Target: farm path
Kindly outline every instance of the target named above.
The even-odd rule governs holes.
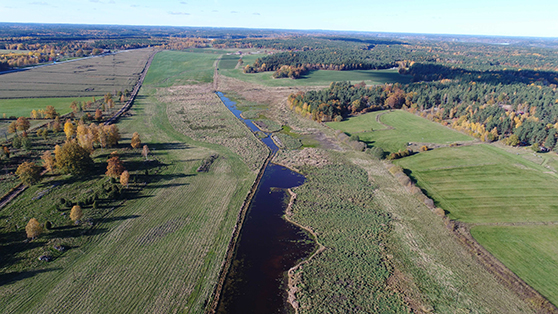
[[[12,200],[24,191],[27,187],[27,186],[23,184],[20,184],[9,193],[4,196],[0,201],[0,209],[1,209],[5,206]]]

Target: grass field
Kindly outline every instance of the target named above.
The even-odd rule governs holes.
[[[58,241],[65,241],[63,229],[50,231],[31,243],[15,256],[11,265],[2,265],[2,284],[0,288],[0,312],[19,313],[81,312],[112,313],[142,312],[157,313],[200,313],[204,310],[217,278],[239,209],[256,175],[246,164],[243,159],[228,148],[219,145],[194,141],[175,129],[168,118],[168,113],[177,111],[174,106],[184,109],[185,104],[160,103],[152,86],[145,86],[134,105],[132,116],[121,119],[119,126],[128,140],[133,131],[139,131],[143,142],[151,148],[150,159],[157,159],[161,167],[158,173],[151,173],[145,180],[148,184],[134,197],[129,199],[121,206],[110,209],[104,219],[97,221],[91,232],[85,234],[86,241],[69,246],[69,250],[48,264],[39,263],[36,258],[45,249],[36,245],[47,241],[47,247]],[[2,225],[6,219],[21,221],[28,219],[27,215],[37,213],[51,204],[54,193],[30,204],[30,197],[47,186],[40,185],[25,192],[23,196],[2,211]],[[206,174],[195,171],[205,157],[216,153],[220,156]],[[17,269],[18,257],[29,261],[31,268]],[[242,124],[233,117],[222,124],[233,124],[231,128],[243,128]],[[40,215],[42,220],[54,214],[59,220],[60,212],[47,210]],[[197,138],[204,138],[205,129],[194,129]],[[25,235],[20,227],[14,236],[20,235],[19,244]],[[86,217],[92,212],[90,208],[84,209]],[[213,111],[227,110],[223,105]],[[159,64],[155,60],[152,66],[156,70]],[[130,150],[127,155],[140,154]],[[187,80],[195,78],[184,74]],[[125,139],[123,145],[130,145]]]
[[[471,229],[472,235],[486,248],[516,274],[538,291],[544,295],[554,304],[558,304],[558,240],[558,225],[528,225],[526,226],[477,226]]]
[[[368,113],[357,117],[351,118],[347,121],[332,123],[327,123],[331,127],[349,133],[358,133],[361,141],[365,142],[370,146],[381,147],[384,151],[393,152],[406,148],[408,142],[430,143],[441,144],[449,144],[455,142],[472,141],[472,138],[438,124],[404,111],[395,111],[391,112],[384,111],[378,112]],[[376,121],[376,117],[381,114],[380,119],[383,126]],[[369,132],[370,128],[378,131]],[[387,129],[387,125],[392,129]]]
[[[411,176],[417,180],[418,184],[432,196],[442,208],[449,212],[450,218],[466,222],[484,223],[491,222],[519,222],[558,221],[558,208],[553,200],[558,192],[558,181],[555,175],[544,173],[545,169],[521,158],[485,144],[463,147],[443,148],[417,154],[397,161],[400,166],[411,171]]]
[[[558,230],[555,225],[541,225],[540,222],[551,223],[558,221],[558,207],[554,199],[558,191],[558,180],[555,173],[540,164],[530,161],[522,154],[514,154],[489,144],[481,144],[462,147],[450,147],[437,149],[397,160],[397,164],[408,170],[410,175],[436,201],[437,205],[447,211],[450,218],[469,223],[480,224],[472,228],[471,232],[474,238],[491,253],[521,278],[556,305],[558,301],[558,284],[556,271],[558,264],[556,238]],[[521,223],[533,224],[512,226],[484,225],[488,223],[492,224]]]
[[[222,69],[230,70],[235,69],[238,63],[240,56],[238,55],[232,54],[234,55],[223,55],[219,63],[219,68]]]
[[[116,91],[132,90],[153,49],[138,49],[107,56],[89,58],[39,67],[27,70],[0,75],[0,98],[74,97],[97,96]]]
[[[262,85],[275,87],[282,86],[329,86],[330,83],[336,81],[350,81],[353,83],[359,83],[363,81],[368,85],[374,85],[399,82],[402,83],[410,83],[411,76],[405,76],[401,75],[395,70],[365,70],[343,71],[326,71],[324,70],[312,71],[307,75],[295,80],[287,79],[272,79],[272,72],[267,72],[248,74],[243,73],[241,69],[220,69],[221,74],[242,80],[248,82],[261,84]],[[248,64],[248,58],[246,58],[244,64]]]
[[[150,75],[145,79],[144,84],[160,87],[167,87],[175,85],[183,85],[212,82],[213,78],[213,64],[219,55],[210,53],[188,53],[176,51],[162,51],[155,56],[154,61],[159,65],[150,69]]]
[[[53,106],[59,114],[65,114],[71,112],[70,105],[73,101],[84,102],[92,100],[92,97],[66,97],[62,98],[46,98],[0,99],[0,116],[5,113],[8,116],[16,116],[18,117],[23,116],[30,117],[31,110],[45,109],[49,105]],[[102,95],[97,95],[97,99],[102,98]]]
[[[378,115],[384,114],[384,111],[377,111],[352,117],[340,122],[327,122],[326,124],[330,127],[337,130],[342,130],[342,131],[350,134],[363,133],[369,132],[372,130],[376,131],[383,130],[387,129],[387,126],[378,122]]]

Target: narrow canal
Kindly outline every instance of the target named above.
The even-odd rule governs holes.
[[[225,280],[224,288],[220,297],[217,313],[244,314],[255,313],[288,313],[288,304],[286,300],[287,278],[286,272],[300,260],[310,255],[315,248],[315,242],[301,229],[283,219],[288,201],[287,188],[295,187],[304,183],[305,177],[284,167],[270,163],[265,169],[261,182],[249,208],[236,247],[235,256]],[[241,111],[236,108],[236,104],[217,91],[217,94],[232,113],[254,131],[260,131],[249,119],[243,119],[240,115]],[[278,149],[269,134],[262,141],[275,153]]]

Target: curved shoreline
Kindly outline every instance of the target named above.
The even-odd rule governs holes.
[[[318,235],[309,227],[304,226],[297,222],[292,219],[292,206],[296,200],[297,194],[293,192],[291,188],[287,189],[287,190],[291,196],[289,203],[286,209],[284,218],[290,223],[297,226],[302,229],[305,230],[313,236],[315,241],[318,246],[318,249],[314,251],[314,253],[307,258],[292,267],[287,271],[288,277],[288,282],[287,284],[288,288],[287,292],[288,294],[287,298],[287,302],[292,306],[296,314],[298,314],[299,303],[296,299],[296,294],[298,291],[297,283],[298,281],[298,276],[294,273],[298,270],[302,268],[302,266],[310,261],[316,256],[322,252],[327,248],[318,241]]]

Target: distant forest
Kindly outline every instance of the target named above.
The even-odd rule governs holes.
[[[350,115],[386,108],[405,109],[471,134],[486,141],[505,139],[512,144],[537,144],[548,149],[558,149],[556,133],[558,129],[558,97],[556,88],[558,83],[558,41],[549,39],[507,38],[441,35],[381,34],[317,31],[229,29],[218,28],[25,24],[0,23],[0,71],[18,67],[69,58],[101,54],[111,50],[140,48],[149,46],[177,50],[193,48],[259,49],[263,56],[243,68],[246,73],[273,72],[272,77],[298,79],[311,70],[333,70],[340,71],[397,68],[400,73],[412,76],[412,83],[404,85],[367,86],[363,83],[334,82],[325,90],[294,94],[289,97],[289,104],[296,112],[318,121],[340,120]]]
[[[288,98],[289,106],[299,114],[318,121],[341,120],[348,116],[380,109],[405,109],[427,118],[453,127],[487,142],[503,139],[510,145],[534,145],[546,149],[558,149],[557,141],[558,121],[558,96],[556,88],[558,83],[558,49],[525,45],[506,45],[420,40],[377,42],[355,38],[310,37],[283,40],[250,39],[224,40],[219,43],[224,47],[252,47],[282,50],[262,57],[243,69],[247,73],[274,71],[273,77],[297,79],[310,70],[325,70],[348,71],[358,69],[381,69],[398,67],[400,74],[412,75],[412,83],[407,85],[394,84],[367,87],[364,83],[334,82],[325,90],[293,94]]]

